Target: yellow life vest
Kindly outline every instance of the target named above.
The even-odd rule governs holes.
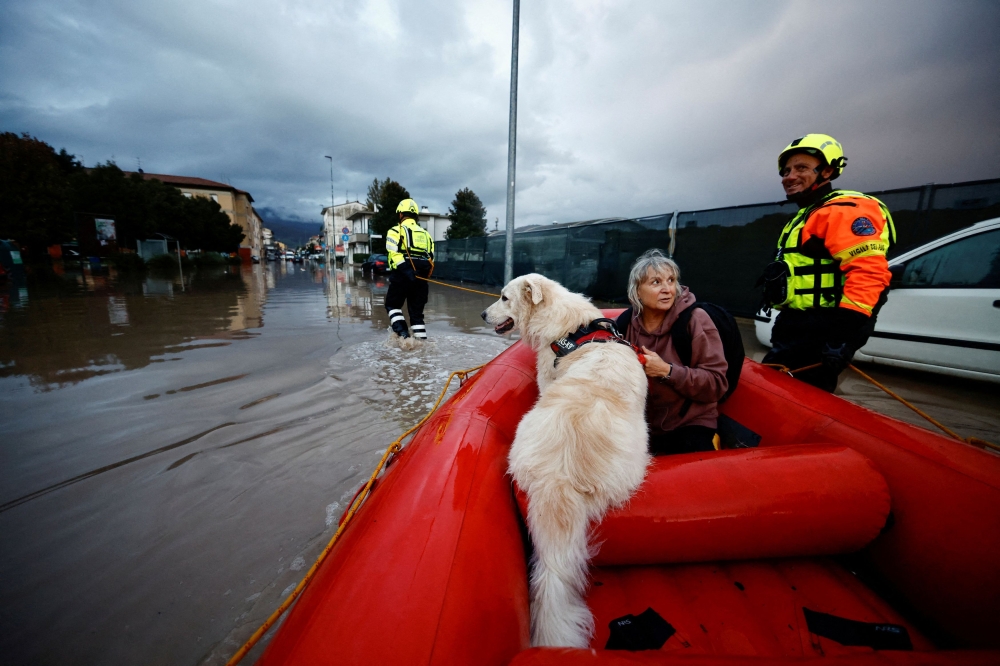
[[[386,235],[386,246],[389,266],[390,270],[394,270],[410,258],[417,259],[433,260],[434,250],[434,242],[430,234],[422,228],[411,218],[406,218],[401,223],[390,229]]]
[[[779,239],[776,263],[784,263],[786,287],[783,299],[773,299],[770,306],[780,309],[805,309],[821,307],[831,308],[838,307],[843,295],[844,275],[840,268],[841,260],[833,257],[825,247],[812,247],[805,250],[802,246],[802,232],[810,215],[818,209],[838,199],[847,197],[871,199],[877,203],[887,223],[879,240],[882,255],[896,238],[894,224],[889,210],[880,200],[859,192],[847,190],[835,190],[813,204],[799,211],[785,226]]]

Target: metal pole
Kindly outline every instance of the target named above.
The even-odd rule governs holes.
[[[181,251],[180,242],[181,241],[177,240],[177,251],[179,270],[182,288],[182,292],[186,291],[184,283],[183,270],[182,271]]]
[[[330,175],[331,197],[331,228],[333,228],[333,234],[334,248],[333,253],[334,259],[333,263],[334,269],[334,276],[335,278],[336,260],[336,250],[335,252],[336,236],[334,209],[335,204],[334,197],[333,160],[332,156],[325,156],[326,159],[330,160]],[[327,265],[330,266],[330,248],[331,234],[327,230],[326,239],[326,243]]]
[[[513,0],[512,56],[511,63],[510,98],[507,183],[505,260],[504,265],[504,284],[509,283],[513,278],[513,268],[515,188],[517,92],[519,24],[519,0]]]

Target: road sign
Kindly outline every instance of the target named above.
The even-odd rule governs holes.
[[[342,228],[342,234],[349,234],[350,231],[348,227],[346,227]]]
[[[341,238],[343,242],[345,242],[349,241],[349,235],[345,233],[346,234],[343,234]]]

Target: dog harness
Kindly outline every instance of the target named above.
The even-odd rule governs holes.
[[[575,351],[585,344],[613,342],[629,346],[636,354],[641,365],[646,365],[646,358],[640,349],[623,338],[617,329],[613,320],[600,318],[592,321],[585,326],[581,326],[575,331],[551,343],[550,347],[556,356],[553,362],[554,367],[561,358]]]

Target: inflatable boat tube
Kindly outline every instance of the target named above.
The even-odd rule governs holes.
[[[597,534],[604,543],[594,562],[603,565],[696,562],[835,554],[858,551],[876,538],[886,522],[891,502],[885,479],[863,455],[843,445],[789,446],[658,457],[641,488],[628,505],[607,515]]]
[[[602,545],[593,562],[597,566],[659,564],[839,554],[858,551],[878,536],[890,512],[890,498],[885,480],[866,457],[843,445],[813,444],[663,456],[654,459],[643,485],[627,505],[608,514],[596,530],[595,541]],[[526,497],[518,490],[518,502],[524,516]]]

